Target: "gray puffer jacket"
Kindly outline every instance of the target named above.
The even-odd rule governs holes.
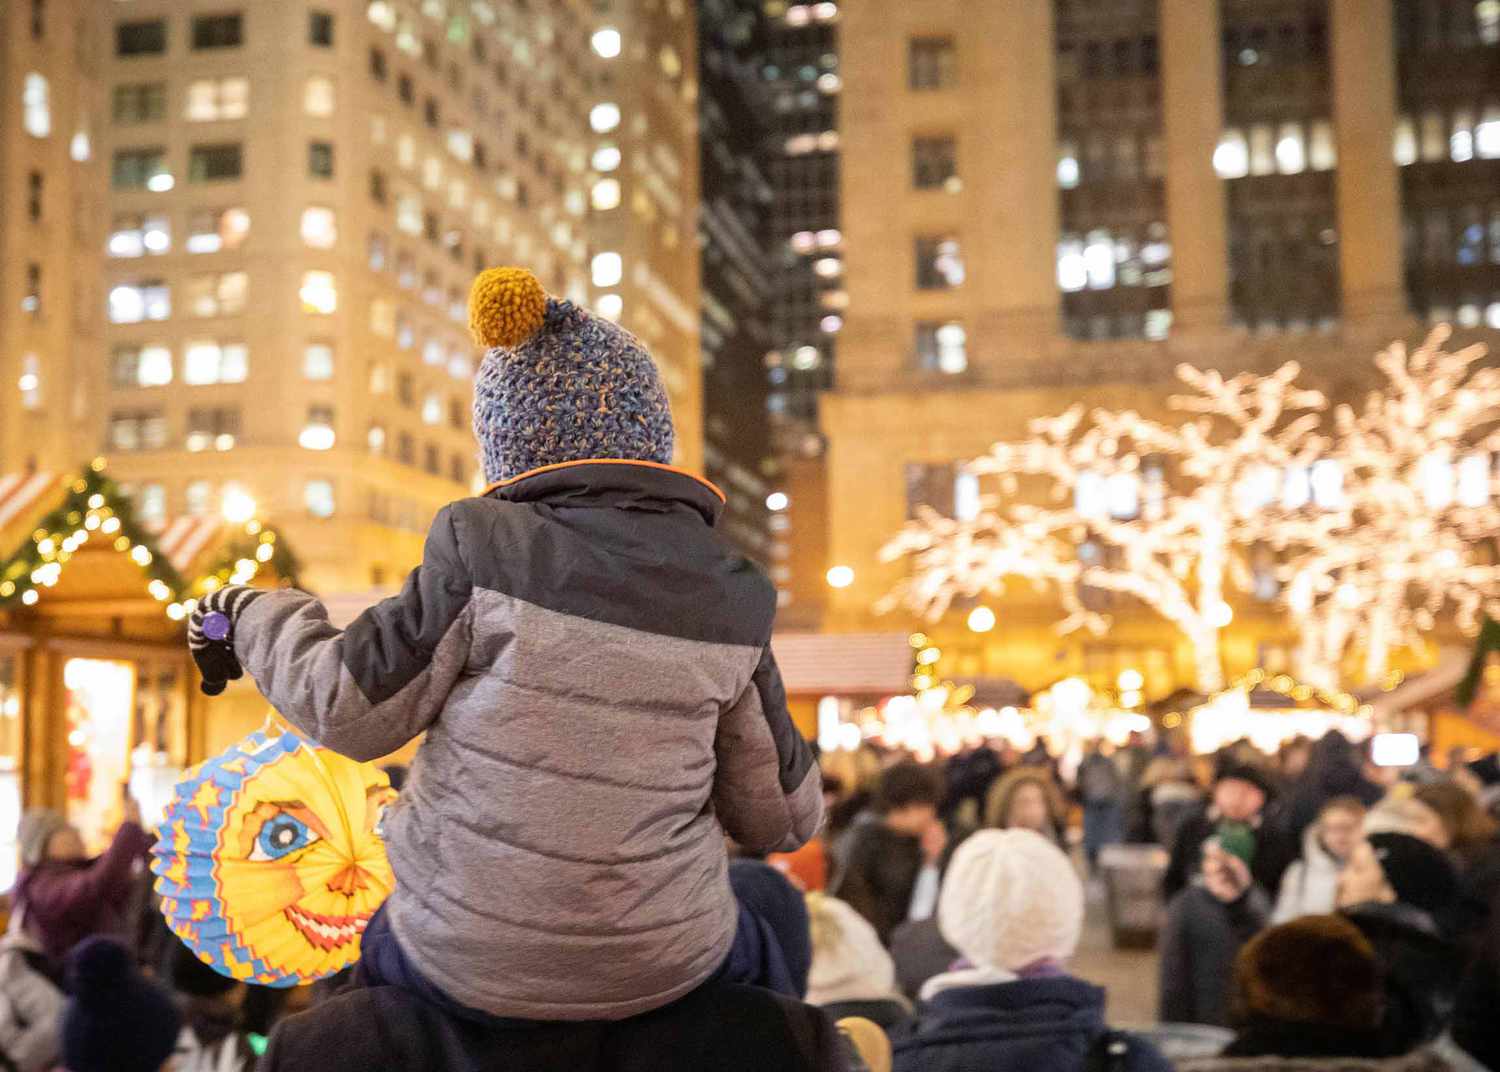
[[[822,818],[821,778],[811,751],[791,721],[769,644],[776,594],[764,576],[711,531],[724,503],[716,489],[674,469],[642,463],[588,462],[549,467],[443,509],[432,524],[422,564],[397,594],[338,631],[316,598],[292,589],[266,594],[246,607],[235,626],[235,653],[275,708],[310,737],[355,759],[378,759],[425,732],[403,793],[384,822],[397,885],[387,907],[393,932],[413,966],[455,1001],[496,1015],[543,1020],[621,1019],[668,1004],[712,976],[730,952],[738,914],[727,880],[723,831],[753,851],[792,850],[813,836]]]

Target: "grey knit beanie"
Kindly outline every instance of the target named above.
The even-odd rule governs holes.
[[[595,459],[635,460],[667,464],[672,461],[674,434],[669,402],[654,363],[640,342],[626,330],[565,300],[548,297],[532,272],[517,268],[491,268],[477,277],[470,295],[470,326],[476,342],[487,349],[476,379],[472,421],[488,483],[505,481],[546,466]]]
[[[64,817],[54,810],[43,808],[33,808],[24,812],[18,825],[18,838],[22,868],[32,868],[44,861],[48,845],[55,834],[67,829],[69,825]]]

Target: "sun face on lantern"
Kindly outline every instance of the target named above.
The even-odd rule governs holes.
[[[361,936],[371,916],[392,890],[394,881],[377,828],[383,810],[396,797],[384,774],[371,765],[354,762],[287,734],[247,751],[243,747],[190,773],[167,817],[154,865],[168,923],[205,961],[228,976],[276,985],[291,985],[335,973],[357,960]]]

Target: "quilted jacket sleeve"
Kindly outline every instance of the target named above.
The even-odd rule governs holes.
[[[731,838],[752,852],[793,851],[810,840],[822,824],[823,806],[821,773],[809,745],[792,722],[780,673],[768,645],[748,686],[738,700],[720,717],[715,744],[717,767],[712,797],[721,823]]]
[[[293,589],[269,593],[250,604],[235,624],[235,655],[271,703],[288,721],[317,742],[357,760],[372,760],[391,753],[417,736],[437,718],[468,660],[471,632],[471,580],[461,560],[451,507],[439,512],[427,539],[423,563],[410,574],[401,592],[369,609],[342,631],[330,624],[325,607],[313,596]]]

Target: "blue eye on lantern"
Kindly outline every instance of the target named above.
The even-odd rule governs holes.
[[[270,861],[280,859],[291,853],[306,847],[320,840],[320,836],[302,821],[284,812],[279,812],[265,823],[256,838],[249,859],[253,861]]]

